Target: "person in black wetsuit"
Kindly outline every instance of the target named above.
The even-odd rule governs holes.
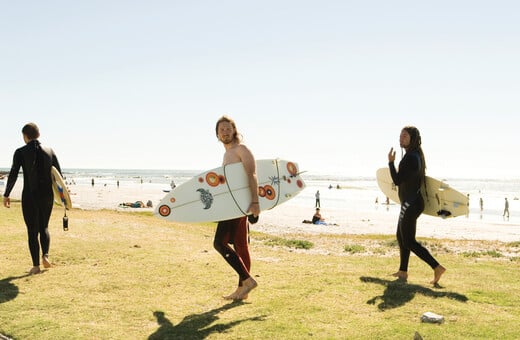
[[[13,162],[4,193],[3,203],[6,208],[10,208],[10,194],[16,182],[20,168],[23,170],[24,182],[22,194],[22,210],[25,223],[27,227],[29,248],[33,265],[29,272],[31,274],[41,273],[39,256],[41,245],[43,267],[48,268],[52,266],[49,260],[50,236],[48,229],[48,225],[53,205],[53,195],[51,173],[51,167],[55,166],[61,174],[61,170],[57,158],[52,148],[43,147],[38,140],[40,135],[38,126],[33,123],[28,123],[23,127],[22,132],[26,145],[16,150],[13,157]]]
[[[425,179],[425,171],[426,167],[425,160],[421,145],[421,138],[418,128],[411,126],[407,126],[402,129],[400,136],[400,147],[407,151],[399,164],[399,171],[397,171],[394,164],[396,152],[391,148],[388,157],[390,173],[394,184],[398,186],[398,193],[401,204],[401,208],[398,222],[396,235],[400,251],[400,266],[398,272],[394,273],[393,276],[406,280],[408,276],[408,265],[410,256],[410,252],[414,252],[417,256],[427,263],[434,271],[434,278],[430,283],[437,284],[440,278],[446,269],[438,263],[426,248],[416,241],[416,227],[418,218],[424,210],[424,201],[421,192],[421,187],[424,183]]]

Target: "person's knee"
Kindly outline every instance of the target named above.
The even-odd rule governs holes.
[[[226,248],[223,244],[221,240],[217,239],[215,239],[213,243],[213,246],[216,251],[224,255]]]
[[[401,240],[401,246],[406,249],[410,250],[413,248],[417,241],[412,237],[404,236]]]

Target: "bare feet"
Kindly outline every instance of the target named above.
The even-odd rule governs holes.
[[[429,283],[436,284],[437,284],[441,277],[445,272],[446,270],[447,269],[440,265],[438,265],[434,270],[434,279]]]
[[[249,277],[249,278],[243,281],[242,282],[241,291],[239,295],[237,297],[238,300],[242,300],[246,298],[247,298],[249,292],[258,286],[257,282],[251,277]]]
[[[397,277],[399,279],[404,280],[406,281],[408,277],[408,275],[406,271],[401,271],[401,270],[397,272],[392,274],[392,276]]]
[[[41,273],[40,267],[38,266],[34,266],[30,269],[29,274],[32,275]]]
[[[49,268],[51,267],[51,263],[49,261],[48,256],[43,256],[42,259],[42,261],[44,268]]]
[[[242,286],[239,286],[234,292],[229,295],[225,296],[223,296],[224,299],[229,300],[238,300],[241,295],[242,290]],[[244,298],[243,299],[247,298],[247,296]]]

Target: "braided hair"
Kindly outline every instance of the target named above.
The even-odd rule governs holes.
[[[410,136],[410,143],[406,151],[415,151],[419,154],[421,163],[422,164],[421,171],[421,181],[423,185],[425,185],[426,169],[426,164],[424,154],[421,146],[422,142],[420,133],[418,129],[414,126],[404,126],[403,130],[407,131]]]

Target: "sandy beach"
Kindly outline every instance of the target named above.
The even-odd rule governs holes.
[[[296,198],[269,211],[264,211],[258,223],[251,226],[252,230],[263,232],[275,235],[296,234],[376,234],[394,235],[400,206],[394,204],[390,205],[369,203],[363,204],[359,203],[348,208],[322,208],[322,215],[330,225],[316,225],[301,223],[305,219],[311,219],[313,212],[313,202],[306,198],[312,196],[316,188],[308,187]],[[417,236],[442,239],[469,240],[495,240],[505,242],[520,241],[520,224],[514,216],[509,220],[504,220],[501,216],[491,215],[481,215],[472,211],[469,216],[444,219],[423,215],[418,220]],[[89,210],[104,209],[130,211],[153,211],[153,208],[135,208],[120,207],[120,203],[140,201],[146,203],[149,199],[155,207],[164,196],[167,188],[164,184],[147,183],[137,184],[121,183],[121,186],[98,184],[94,186],[83,184],[73,185],[69,187],[74,208]],[[19,199],[23,180],[19,179],[11,195],[15,199]],[[367,199],[372,193],[359,196],[359,200]]]
[[[272,234],[306,233],[319,234],[382,234],[391,235],[395,234],[399,209],[398,205],[392,205],[388,208],[382,205],[375,207],[373,213],[350,213],[345,217],[342,212],[337,210],[323,210],[322,215],[331,223],[327,225],[315,225],[302,223],[302,217],[309,219],[312,215],[312,209],[304,209],[289,202],[270,211],[263,212],[260,220],[252,229]],[[515,223],[505,221],[501,218],[496,221],[481,220],[477,217],[460,217],[445,219],[423,215],[418,219],[417,237],[443,238],[459,240],[495,240],[505,242],[520,241],[520,225]]]

